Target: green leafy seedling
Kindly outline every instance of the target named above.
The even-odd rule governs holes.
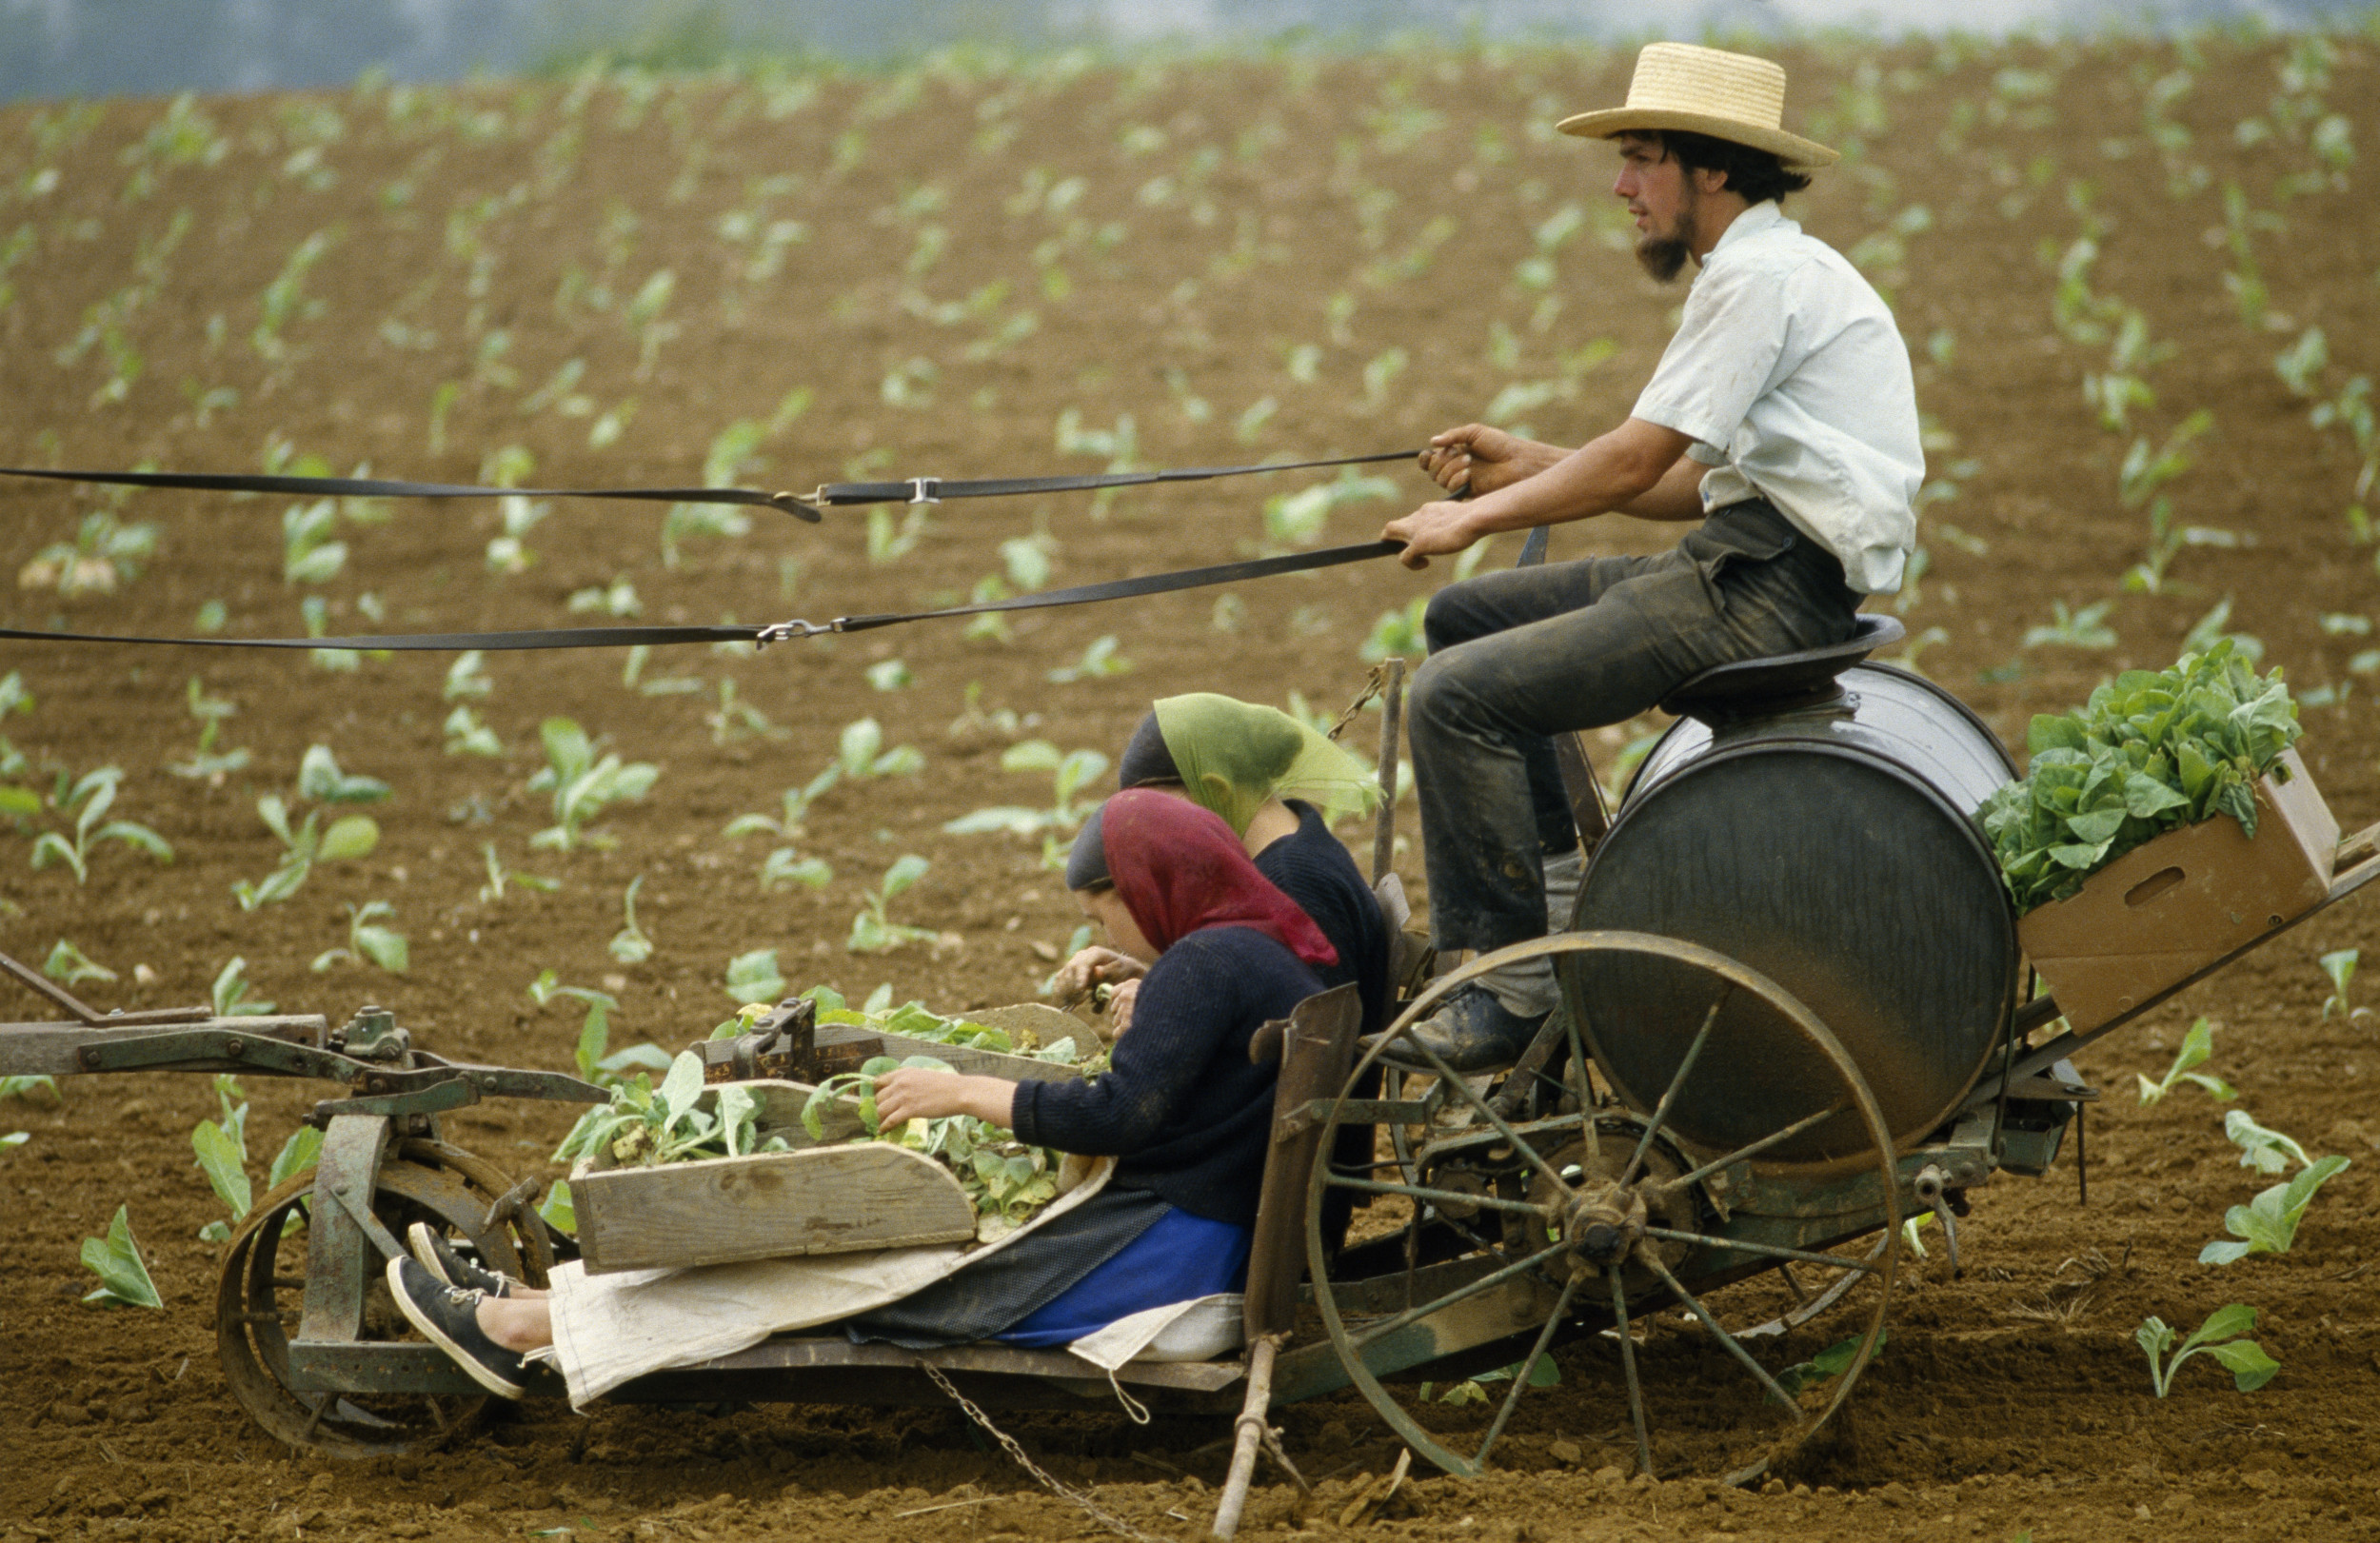
[[[53,946],[43,965],[43,974],[70,986],[91,979],[112,981],[119,979],[118,973],[89,959],[81,950],[62,938]]]
[[[885,872],[877,889],[863,897],[863,909],[854,917],[845,949],[854,953],[884,953],[911,941],[933,938],[933,929],[891,922],[886,912],[891,901],[918,882],[930,867],[926,859],[910,853],[897,860]]]
[[[2226,1229],[2233,1237],[2210,1241],[2198,1256],[2201,1264],[2228,1264],[2256,1253],[2288,1253],[2310,1202],[2328,1180],[2351,1165],[2344,1156],[2328,1156],[2313,1162],[2284,1183],[2274,1185],[2258,1194],[2247,1206],[2231,1206],[2225,1216]]]
[[[57,803],[62,810],[78,810],[71,837],[50,831],[38,836],[31,849],[30,863],[37,871],[54,861],[64,862],[75,876],[78,886],[86,881],[89,858],[100,841],[115,841],[143,852],[163,864],[173,860],[173,849],[154,829],[129,821],[102,821],[115,800],[124,770],[112,765],[100,767],[79,779]]]
[[[82,1298],[84,1302],[107,1306],[135,1306],[157,1310],[164,1306],[146,1266],[129,1220],[129,1205],[120,1205],[110,1223],[106,1238],[84,1238],[81,1248],[81,1263],[100,1278],[101,1285]]]
[[[2260,1124],[2243,1109],[2229,1110],[2224,1121],[2226,1137],[2242,1149],[2239,1165],[2252,1167],[2262,1174],[2274,1177],[2288,1171],[2291,1160],[2301,1169],[2312,1166],[2313,1160],[2296,1139]]]
[[[338,964],[370,962],[390,973],[405,973],[409,965],[409,945],[404,935],[378,922],[394,915],[394,906],[386,900],[371,900],[360,908],[350,903],[344,906],[350,918],[347,945],[324,951],[311,961],[310,968],[317,973],[325,972]]]
[[[1054,683],[1069,683],[1085,679],[1104,679],[1127,673],[1134,668],[1133,661],[1121,654],[1117,638],[1113,635],[1103,635],[1089,644],[1077,663],[1053,668],[1046,673],[1046,679]]]
[[[217,752],[216,747],[223,720],[236,713],[236,707],[229,700],[207,697],[200,677],[192,676],[188,682],[187,692],[189,715],[202,722],[199,743],[188,761],[169,763],[166,769],[173,775],[191,780],[219,780],[223,775],[245,768],[252,757],[246,747]]]
[[[297,786],[298,797],[324,802],[383,802],[392,796],[387,782],[370,777],[344,774],[327,745],[316,744],[308,747],[302,759]]]
[[[2193,1070],[2211,1058],[2212,1024],[2202,1016],[2192,1022],[2171,1067],[2160,1080],[2153,1082],[2144,1075],[2135,1074],[2143,1106],[2160,1102],[2177,1084],[2185,1082],[2197,1086],[2221,1102],[2238,1098],[2237,1090],[2214,1075]]]
[[[659,776],[658,768],[647,762],[625,762],[613,752],[597,758],[594,744],[575,721],[554,716],[542,722],[541,735],[549,763],[529,781],[529,790],[551,792],[555,824],[531,836],[531,846],[570,851],[583,844],[601,847],[617,844],[613,838],[587,835],[583,828],[610,802],[644,798]]]
[[[576,1235],[575,1212],[569,1183],[557,1179],[549,1188],[546,1196],[537,1208],[539,1215],[548,1227],[568,1235]]]
[[[2316,960],[2333,988],[2322,1006],[2322,1017],[2327,1019],[2334,1011],[2350,1020],[2373,1016],[2370,1009],[2350,1007],[2350,988],[2359,962],[2360,950],[2347,949],[2324,954]]]
[[[833,867],[818,856],[800,857],[792,846],[774,848],[764,861],[759,874],[759,882],[764,891],[773,892],[797,884],[814,893],[823,889],[835,877]]]
[[[505,754],[502,742],[490,727],[485,723],[470,706],[459,704],[451,710],[443,723],[444,752],[448,755],[470,755],[493,759]]]
[[[484,903],[493,904],[502,900],[508,885],[513,883],[544,893],[553,893],[561,889],[561,880],[552,878],[506,869],[499,859],[494,842],[483,842],[483,855],[487,880],[479,889],[478,898]]]
[[[449,667],[442,686],[442,699],[450,702],[487,697],[492,691],[492,682],[484,670],[482,651],[473,650],[461,654]]]
[[[237,881],[232,888],[243,912],[256,909],[260,905],[287,900],[302,887],[315,863],[361,859],[377,846],[380,827],[368,816],[351,815],[334,820],[327,830],[318,828],[321,811],[309,811],[302,824],[292,829],[286,805],[278,796],[266,795],[257,801],[258,816],[285,847],[280,866],[259,882]]]
[[[1107,772],[1108,758],[1094,749],[1061,752],[1048,741],[1031,740],[1010,746],[1002,756],[1001,766],[1004,772],[1049,771],[1052,776],[1053,803],[1048,807],[997,806],[979,809],[949,821],[942,827],[945,834],[983,834],[999,832],[1026,835],[1074,830],[1087,814],[1090,802],[1078,797]]]
[[[276,1010],[275,1002],[256,1000],[248,997],[248,983],[245,977],[246,963],[243,957],[234,956],[222,969],[212,983],[210,994],[213,1014],[217,1017],[268,1016]]]
[[[2134,1335],[2148,1358],[2156,1397],[2166,1397],[2177,1368],[2192,1356],[2205,1352],[2231,1373],[2236,1390],[2247,1393],[2264,1387],[2277,1373],[2280,1365],[2255,1341],[2242,1337],[2255,1329],[2256,1310],[2235,1302],[2215,1310],[2192,1335],[2175,1347],[2176,1332],[2155,1316],[2146,1318]]]
[[[652,941],[641,929],[636,917],[635,900],[644,877],[640,873],[626,887],[623,897],[624,927],[608,941],[608,952],[615,960],[625,965],[640,964],[651,956],[654,946]]]
[[[253,1194],[250,1180],[245,1169],[245,1155],[239,1139],[219,1123],[203,1120],[195,1124],[190,1137],[198,1164],[217,1197],[231,1213],[229,1224],[218,1219],[206,1224],[199,1236],[207,1241],[225,1241],[230,1236],[230,1228],[246,1218],[252,1205]]]
[[[54,1078],[47,1075],[31,1074],[0,1077],[0,1100],[16,1099],[51,1109],[61,1108],[63,1100]]]
[[[863,718],[844,726],[838,739],[837,765],[843,776],[858,781],[888,776],[913,776],[922,771],[925,758],[912,745],[884,746],[882,727],[873,718]]]
[[[740,1004],[773,1002],[783,998],[786,984],[780,969],[775,949],[760,949],[736,956],[727,966],[724,990]]]
[[[1817,1353],[1811,1360],[1791,1365],[1778,1375],[1779,1385],[1792,1396],[1843,1375],[1856,1358],[1864,1336],[1853,1335],[1837,1342]],[[1878,1330],[1874,1356],[1882,1356],[1888,1342],[1888,1333]]]

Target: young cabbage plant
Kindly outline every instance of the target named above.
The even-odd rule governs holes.
[[[309,811],[303,824],[291,829],[286,805],[278,796],[268,794],[259,799],[256,810],[264,822],[285,848],[279,866],[260,882],[237,881],[232,888],[242,911],[255,910],[260,905],[287,900],[303,885],[315,863],[360,859],[377,847],[380,827],[368,816],[351,815],[334,820],[326,831],[318,829],[322,811]]]
[[[925,875],[930,865],[924,858],[910,853],[902,857],[887,868],[877,889],[863,896],[863,909],[855,915],[845,949],[853,953],[887,953],[908,942],[934,938],[933,929],[891,922],[887,914],[890,902],[914,885]]]
[[[2172,1063],[2161,1079],[2153,1082],[2144,1075],[2136,1074],[2140,1101],[2144,1106],[2156,1104],[2180,1082],[2194,1084],[2221,1102],[2239,1097],[2236,1090],[2215,1075],[2194,1070],[2211,1058],[2213,1025],[2204,1017],[2199,1017],[2190,1026]]]
[[[218,974],[211,984],[210,1000],[214,1017],[225,1018],[272,1015],[277,1009],[274,1002],[248,998],[245,958],[233,956]]]
[[[486,673],[483,664],[483,654],[477,650],[471,650],[459,656],[448,668],[442,686],[442,699],[449,702],[487,697],[492,691],[492,682]]]
[[[613,801],[643,799],[659,776],[658,768],[649,762],[624,762],[616,753],[606,753],[598,761],[593,742],[573,720],[553,716],[540,725],[549,765],[536,774],[527,784],[531,791],[551,791],[555,824],[531,836],[531,846],[570,851],[583,844],[599,847],[616,846],[616,838],[587,834],[583,827]]]
[[[924,757],[912,745],[900,745],[884,748],[882,726],[872,718],[863,718],[844,726],[838,739],[837,764],[844,776],[857,781],[888,776],[913,776],[924,769]]]
[[[135,848],[162,863],[173,861],[173,849],[153,828],[125,820],[102,821],[114,802],[124,771],[110,764],[87,774],[55,801],[62,812],[77,811],[71,836],[49,831],[38,836],[30,851],[30,865],[37,871],[55,861],[64,862],[74,875],[78,886],[87,880],[89,859],[100,842],[113,841]]]
[[[504,753],[504,746],[492,729],[467,705],[456,705],[443,722],[444,751],[446,755],[469,755],[486,758],[500,758]]]
[[[327,745],[316,744],[308,747],[302,759],[297,785],[298,797],[325,802],[383,802],[392,796],[387,782],[367,776],[344,774]]]
[[[284,556],[284,582],[288,585],[327,584],[343,570],[348,555],[347,545],[337,538],[338,515],[336,500],[325,498],[307,504],[291,504],[283,514]]]
[[[998,806],[980,809],[946,822],[942,828],[945,834],[982,834],[998,832],[1029,835],[1074,830],[1089,811],[1091,801],[1078,796],[1106,773],[1110,762],[1102,753],[1087,748],[1062,753],[1047,741],[1031,740],[1011,746],[1001,756],[1002,770],[1011,772],[1046,770],[1052,773],[1053,802],[1049,807]]]
[[[87,980],[113,981],[120,979],[117,972],[96,963],[69,941],[60,938],[54,944],[43,965],[43,974],[70,987]]]
[[[189,715],[202,723],[199,742],[189,761],[169,763],[166,768],[172,775],[192,780],[206,779],[218,784],[226,774],[245,768],[252,757],[248,748],[216,751],[222,721],[237,712],[231,701],[206,696],[201,679],[195,675],[188,682],[187,696]]]
[[[2237,1392],[2250,1392],[2265,1386],[2277,1373],[2280,1365],[2255,1341],[2242,1337],[2255,1329],[2256,1310],[2235,1302],[2218,1309],[2175,1348],[2176,1332],[2156,1316],[2146,1317],[2134,1337],[2148,1358],[2155,1395],[2164,1398],[2180,1365],[2202,1351],[2231,1373]]]
[[[2322,1005],[2321,1016],[2327,1019],[2334,1011],[2350,1021],[2373,1016],[2371,1009],[2350,1006],[2350,989],[2360,959],[2360,950],[2347,949],[2323,954],[2316,962],[2331,984],[2331,992]]]
[[[2260,1124],[2244,1109],[2227,1111],[2224,1123],[2226,1137],[2241,1148],[2240,1166],[2252,1167],[2265,1176],[2276,1176],[2287,1172],[2292,1160],[2301,1169],[2312,1166],[2313,1160],[2299,1142],[2287,1135]]]
[[[164,1306],[142,1256],[129,1219],[129,1205],[120,1205],[112,1219],[106,1238],[84,1238],[81,1247],[81,1263],[100,1279],[99,1287],[82,1297],[83,1302],[111,1307],[134,1306],[159,1310]]]
[[[830,762],[804,786],[785,788],[782,798],[783,820],[757,813],[739,816],[724,828],[724,835],[730,840],[756,833],[768,833],[784,840],[792,840],[802,833],[802,822],[816,799],[842,779],[842,762]]]
[[[409,945],[404,935],[378,923],[395,914],[393,905],[384,900],[371,900],[360,908],[350,903],[344,907],[349,915],[347,945],[326,950],[312,960],[309,969],[321,974],[339,964],[370,962],[390,973],[405,973],[409,964]]]
[[[49,544],[21,568],[17,579],[21,588],[54,588],[62,598],[73,598],[88,594],[110,594],[138,577],[156,550],[159,527],[148,522],[126,524],[113,513],[103,509],[86,516],[79,524],[75,540]]]
[[[2253,1254],[2289,1252],[2307,1208],[2324,1184],[2351,1164],[2344,1156],[2329,1156],[2316,1160],[2283,1184],[2276,1184],[2258,1194],[2247,1206],[2231,1206],[2225,1215],[2225,1227],[2233,1237],[2208,1242],[2198,1256],[2201,1264],[2228,1264]]]
[[[557,1162],[605,1152],[619,1165],[655,1165],[668,1162],[745,1156],[758,1151],[783,1150],[786,1144],[782,1137],[760,1138],[757,1134],[758,1103],[747,1090],[731,1082],[717,1088],[710,1112],[698,1107],[706,1092],[701,1057],[691,1050],[675,1057],[658,1088],[645,1071],[614,1086],[612,1103],[588,1110],[553,1155]]]
[[[724,988],[728,995],[740,1004],[747,1005],[774,1003],[783,998],[786,988],[786,982],[779,966],[777,951],[773,948],[751,951],[733,957],[725,972]]]
[[[644,877],[641,873],[628,883],[623,897],[624,927],[608,941],[608,952],[615,960],[624,965],[642,963],[651,956],[654,946],[652,940],[642,931],[636,917],[635,900]]]
[[[1133,662],[1119,651],[1118,639],[1113,635],[1104,635],[1090,643],[1079,660],[1073,663],[1051,668],[1044,677],[1053,683],[1070,683],[1081,680],[1104,679],[1130,672],[1134,667]]]
[[[791,736],[791,730],[776,723],[758,708],[739,699],[736,682],[731,678],[723,678],[718,683],[718,707],[704,716],[704,722],[711,728],[713,744],[723,746],[749,737],[783,741]]]
[[[773,892],[797,884],[814,893],[831,883],[835,876],[832,866],[818,857],[799,857],[792,846],[773,848],[759,871],[759,883],[763,890]]]
[[[1423,619],[1429,600],[1429,596],[1417,596],[1401,610],[1384,611],[1376,621],[1369,636],[1359,650],[1359,657],[1367,663],[1378,663],[1393,656],[1416,656],[1428,652],[1423,628]]]

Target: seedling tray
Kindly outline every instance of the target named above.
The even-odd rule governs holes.
[[[976,1236],[976,1212],[955,1177],[939,1160],[883,1142],[816,1145],[798,1118],[814,1089],[800,1082],[766,1080],[740,1083],[760,1101],[758,1134],[784,1137],[793,1150],[654,1166],[614,1166],[607,1149],[580,1161],[570,1179],[585,1269],[595,1274],[969,1241]],[[826,1140],[841,1143],[861,1130],[851,1102],[838,1100],[823,1111]]]

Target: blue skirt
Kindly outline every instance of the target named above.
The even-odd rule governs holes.
[[[1243,1289],[1252,1240],[1251,1229],[1198,1217],[1172,1206],[1135,1239],[1067,1290],[994,1337],[1029,1348],[1063,1346],[1122,1317],[1152,1308]]]

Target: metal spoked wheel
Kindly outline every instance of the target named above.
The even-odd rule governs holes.
[[[288,1444],[356,1457],[407,1452],[440,1442],[467,1428],[486,1407],[486,1398],[305,1392],[290,1387],[289,1345],[302,1316],[315,1174],[309,1169],[264,1196],[232,1237],[218,1282],[218,1352],[231,1393],[268,1434]],[[481,1158],[443,1142],[415,1139],[402,1142],[374,1177],[373,1215],[399,1238],[414,1221],[426,1221],[450,1238],[469,1241],[488,1266],[542,1286],[553,1260],[545,1233],[505,1218],[489,1224],[489,1211],[511,1186],[505,1174]],[[374,1268],[366,1272],[363,1337],[373,1340],[406,1339],[412,1332],[387,1297],[387,1287]]]
[[[1840,1043],[1805,1007],[1769,979],[1711,949],[1648,934],[1612,931],[1557,935],[1488,954],[1436,981],[1360,1058],[1322,1131],[1327,1153],[1340,1124],[1363,1120],[1353,1092],[1382,1055],[1435,1070],[1449,1098],[1469,1105],[1475,1120],[1465,1138],[1507,1164],[1513,1177],[1498,1186],[1435,1184],[1432,1146],[1416,1149],[1394,1182],[1315,1166],[1307,1213],[1319,1217],[1327,1189],[1405,1197],[1418,1207],[1475,1217],[1465,1234],[1500,1233],[1495,1244],[1398,1277],[1340,1283],[1330,1278],[1319,1228],[1309,1220],[1309,1260],[1321,1324],[1352,1383],[1414,1450],[1452,1474],[1477,1474],[1512,1421],[1540,1362],[1557,1342],[1597,1335],[1616,1361],[1625,1412],[1616,1409],[1617,1439],[1632,1444],[1637,1471],[1653,1473],[1656,1422],[1688,1434],[1696,1462],[1740,1479],[1811,1435],[1839,1409],[1880,1341],[1898,1254],[1899,1208],[1894,1145],[1875,1098]],[[1674,1070],[1652,1110],[1595,1110],[1586,1082],[1584,1039],[1572,1028],[1567,1112],[1516,1126],[1407,1031],[1456,987],[1505,963],[1565,954],[1654,957],[1708,980],[1709,1008],[1697,1024],[1680,1025]],[[1759,1168],[1778,1147],[1805,1150],[1821,1141],[1830,1184],[1854,1186],[1884,1221],[1880,1236],[1845,1254],[1790,1238],[1713,1197],[1713,1183]],[[1864,1304],[1848,1363],[1807,1392],[1788,1374],[1804,1346],[1791,1336],[1743,1332],[1769,1326],[1706,1303],[1714,1289],[1787,1265],[1820,1276],[1819,1292]],[[1769,1055],[1789,1051],[1788,1091],[1752,1121],[1758,1132],[1711,1151],[1687,1143],[1669,1126],[1672,1108],[1692,1083],[1726,1063],[1742,1014],[1722,1013],[1740,993],[1760,1006]],[[1709,1464],[1699,1429],[1721,1424],[1725,1464]],[[1468,1384],[1487,1396],[1448,1403],[1446,1392],[1483,1372],[1501,1374]],[[1710,1365],[1732,1370],[1733,1392],[1703,1374]],[[1581,1436],[1612,1428],[1591,1415]]]

